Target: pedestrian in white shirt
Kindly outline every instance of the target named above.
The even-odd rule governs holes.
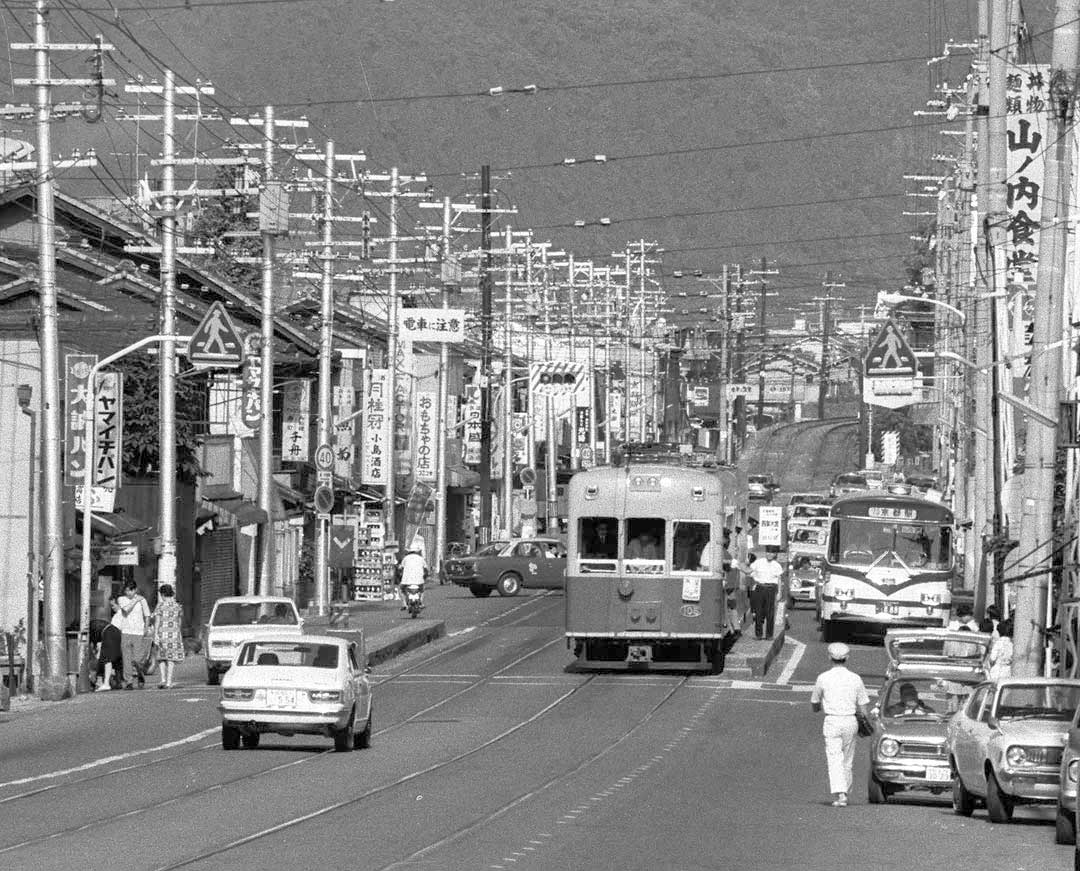
[[[423,600],[424,588],[428,571],[426,561],[422,555],[419,543],[414,542],[400,561],[399,593],[403,610],[405,606],[404,586],[419,586],[421,590],[421,604]]]
[[[997,628],[997,637],[993,639],[988,657],[989,670],[987,676],[991,679],[1011,677],[1014,651],[1013,638],[1013,623],[1012,618],[1000,621]]]
[[[777,560],[777,554],[771,546],[766,551],[765,559],[758,558],[754,561],[749,570],[753,583],[750,594],[750,605],[754,613],[755,637],[761,640],[763,628],[767,639],[773,639],[776,605],[784,570]]]
[[[828,654],[833,664],[831,668],[817,677],[811,697],[812,710],[825,713],[822,729],[831,791],[834,796],[833,807],[845,807],[848,803],[848,794],[852,788],[854,752],[858,730],[857,711],[866,717],[869,698],[861,677],[848,669],[845,665],[851,650],[845,643],[833,643],[828,646]]]
[[[123,594],[117,600],[120,615],[121,647],[123,656],[124,690],[134,689],[136,679],[140,688],[144,685],[144,678],[140,665],[146,660],[149,649],[149,622],[151,614],[147,601],[139,592],[135,581],[128,581],[124,586]]]

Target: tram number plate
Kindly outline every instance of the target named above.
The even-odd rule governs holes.
[[[883,613],[891,615],[899,615],[899,604],[895,603],[882,603],[878,602],[876,606],[877,613]]]
[[[926,767],[926,780],[933,782],[950,782],[952,779],[952,773],[950,768],[946,767]]]

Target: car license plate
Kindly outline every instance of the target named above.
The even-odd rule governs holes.
[[[927,781],[944,783],[952,781],[952,773],[950,768],[946,767],[926,767],[926,777]]]
[[[296,701],[296,690],[272,689],[267,690],[267,703],[268,707],[283,708],[290,708],[295,707]]]
[[[878,613],[885,613],[891,615],[899,615],[899,605],[896,603],[878,603],[876,609]]]

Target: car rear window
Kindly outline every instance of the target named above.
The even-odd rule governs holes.
[[[339,646],[331,644],[265,642],[248,642],[242,648],[236,664],[243,666],[254,665],[336,669],[338,665],[339,655]]]
[[[849,485],[864,486],[868,483],[864,476],[851,474],[837,476],[836,483]]]
[[[255,603],[228,602],[218,604],[214,609],[210,622],[210,626],[229,626],[266,624],[273,625],[297,625],[298,621],[296,611],[292,604],[283,602]]]

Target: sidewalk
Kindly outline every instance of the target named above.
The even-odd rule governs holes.
[[[402,610],[398,600],[381,602],[344,602],[339,615],[316,616],[304,615],[304,631],[308,634],[331,634],[357,640],[363,635],[368,666],[376,666],[447,635],[447,620],[412,619]],[[201,652],[189,651],[184,661],[175,668],[174,681],[180,686],[206,686],[205,659]],[[67,702],[48,702],[31,695],[15,695],[10,700],[9,716]],[[457,587],[436,585],[425,590],[425,612],[440,613],[439,603]],[[156,686],[160,676],[156,673],[146,678],[146,686]],[[80,693],[76,698],[89,695]]]

